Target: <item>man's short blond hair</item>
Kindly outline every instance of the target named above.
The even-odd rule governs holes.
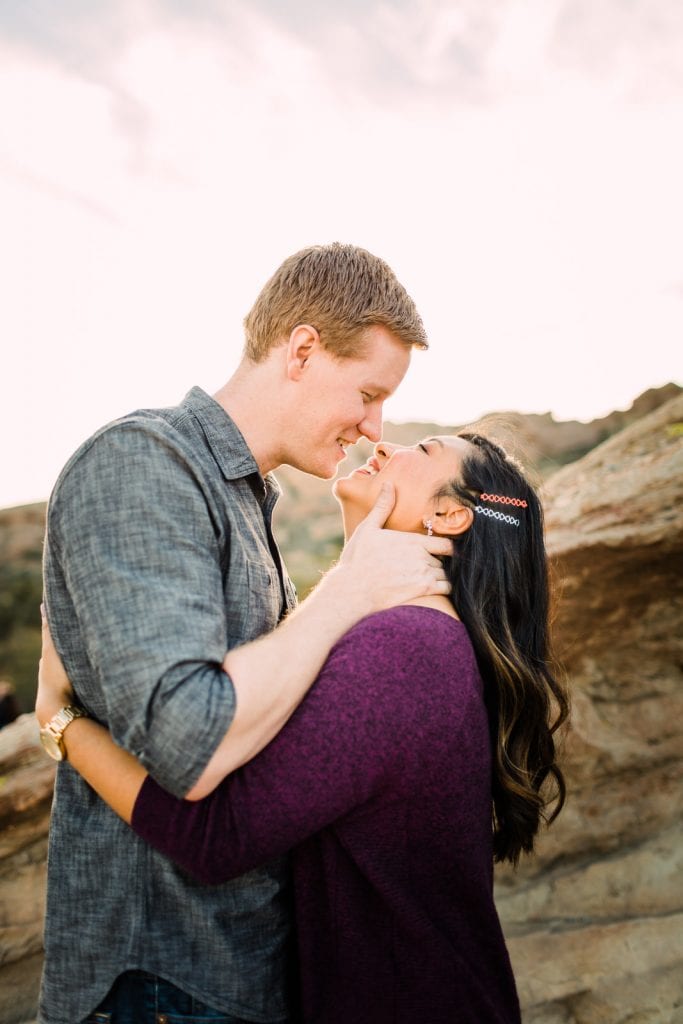
[[[286,259],[265,285],[245,319],[245,353],[254,363],[263,360],[274,346],[287,340],[292,330],[299,324],[309,324],[318,330],[323,347],[338,358],[360,357],[363,353],[363,331],[372,326],[381,325],[406,346],[426,349],[428,345],[425,329],[415,304],[386,262],[363,249],[349,244],[335,243],[305,248]]]

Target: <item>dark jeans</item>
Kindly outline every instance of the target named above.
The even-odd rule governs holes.
[[[254,1024],[243,1019],[214,1010],[183,992],[167,981],[142,971],[128,971],[118,977],[108,994],[98,1007],[87,1017],[83,1024]],[[276,1024],[287,1024],[283,1021]]]

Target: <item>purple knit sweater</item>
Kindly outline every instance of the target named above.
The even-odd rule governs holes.
[[[314,1024],[518,1024],[520,1017],[513,976],[493,900],[491,774],[489,735],[481,682],[470,641],[463,625],[440,611],[414,606],[402,606],[367,617],[336,644],[311,691],[285,728],[258,757],[225,780],[207,799],[193,803],[176,800],[148,777],[136,802],[132,822],[137,833],[203,883],[218,884],[291,850],[298,954],[301,1020]]]

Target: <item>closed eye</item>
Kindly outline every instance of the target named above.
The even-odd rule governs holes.
[[[429,455],[429,452],[425,445],[421,443],[420,443],[416,446],[421,450],[426,454]]]

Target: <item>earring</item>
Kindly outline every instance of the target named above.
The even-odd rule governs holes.
[[[423,524],[427,530],[427,536],[430,537],[433,535],[433,524],[431,519],[427,520],[423,520]]]

